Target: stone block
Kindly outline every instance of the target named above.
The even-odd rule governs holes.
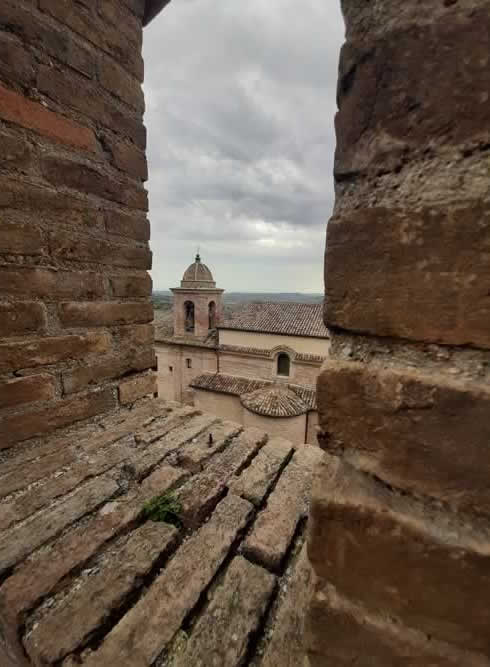
[[[272,571],[279,571],[283,562],[284,557],[293,539],[299,520],[307,515],[313,472],[323,456],[320,448],[305,445],[297,450],[292,459],[281,475],[265,507],[258,515],[251,532],[245,540],[242,546],[242,553],[256,562],[263,564]]]
[[[35,255],[41,255],[45,252],[43,248],[43,238],[40,230],[36,227],[30,224],[21,224],[2,222],[2,226],[0,229],[0,251],[2,254]]]
[[[175,544],[178,530],[170,525],[150,522],[133,531],[127,539],[113,545],[100,566],[98,572],[85,580],[81,579],[78,586],[76,582],[71,592],[44,617],[29,636],[25,645],[28,654],[35,663],[55,663],[77,648],[104,620],[111,613],[119,607],[131,590],[137,586],[139,580],[147,574],[158,559],[165,556]],[[71,622],[76,618],[76,623]]]
[[[136,187],[135,182],[100,167],[95,165],[77,161],[56,155],[47,155],[41,159],[41,170],[45,179],[54,186],[64,186],[86,194],[92,194],[104,199],[113,201],[128,207],[144,211],[148,211],[148,199],[146,190],[142,187]]]
[[[132,372],[141,371],[151,368],[154,364],[154,353],[152,349],[148,349],[140,351],[137,355],[133,355],[126,357],[120,356],[114,357],[72,370],[62,374],[63,389],[65,394],[70,394],[84,389],[92,384],[98,384],[104,380],[109,380],[117,378]]]
[[[113,394],[110,388],[70,399],[53,403],[48,407],[42,410],[31,411],[0,418],[0,449],[8,448],[17,442],[36,436],[47,434],[59,428],[113,409],[116,402]]]
[[[140,272],[138,273],[127,273],[109,276],[109,282],[111,287],[112,295],[116,297],[126,298],[135,297],[147,297],[151,296],[152,290],[152,281],[150,275],[147,273]]]
[[[153,583],[147,592],[113,629],[107,636],[99,648],[86,661],[87,667],[94,665],[116,665],[120,667],[152,664],[169,643],[179,628],[185,616],[190,612],[224,560],[238,534],[245,528],[253,507],[246,501],[230,495],[219,504],[209,521],[195,534],[182,544],[171,561]]]
[[[30,144],[26,142],[23,136],[19,133],[12,133],[0,132],[0,159],[4,168],[8,166],[10,173],[17,171],[28,172],[31,170],[32,158],[32,149]],[[40,254],[40,249],[34,254]],[[28,234],[26,229],[26,235]]]
[[[274,438],[267,442],[249,466],[242,472],[240,476],[231,480],[229,487],[232,492],[242,497],[257,506],[260,505],[265,495],[272,484],[288,461],[293,451],[293,447],[291,443],[281,438]]]
[[[275,586],[276,578],[261,567],[250,563],[238,555],[233,559],[226,572],[223,581],[214,592],[208,606],[198,620],[186,645],[173,656],[173,667],[189,667],[189,665],[225,665],[229,667],[236,667],[243,664],[251,638],[258,628],[269,599]]]
[[[403,665],[414,667],[486,667],[489,661],[483,655],[467,652],[427,636],[383,615],[375,614],[341,596],[335,588],[321,580],[317,580],[305,623],[305,643],[308,649],[309,667],[323,667],[330,664],[340,667],[349,667],[354,664],[360,667],[397,667]]]
[[[98,77],[101,84],[106,90],[117,97],[126,104],[138,112],[142,114],[145,109],[144,97],[140,82],[110,57],[101,54],[98,65]]]
[[[122,382],[119,386],[119,399],[122,404],[132,403],[137,400],[149,394],[155,394],[157,390],[156,374],[152,373],[148,375],[144,375]]]
[[[318,399],[321,445],[331,452],[340,452],[357,467],[366,470],[398,488],[438,498],[456,508],[472,509],[481,513],[490,514],[490,494],[486,472],[490,463],[490,426],[488,418],[490,406],[490,395],[487,387],[473,383],[449,380],[437,375],[427,375],[416,371],[386,370],[357,363],[330,360],[326,363],[318,381]]]
[[[327,234],[326,275],[326,323],[332,327],[381,336],[392,336],[427,342],[490,348],[490,307],[487,294],[488,257],[490,233],[490,207],[481,201],[448,206],[425,208],[417,211],[376,207],[366,208],[334,218],[329,222]]]
[[[27,51],[21,43],[11,35],[4,32],[0,32],[0,73],[3,79],[12,84],[16,85],[20,83],[26,86],[32,85],[35,81],[34,64],[32,54]],[[3,3],[0,9],[0,21],[2,17]]]
[[[2,102],[0,109],[0,118],[4,120],[34,131],[53,140],[84,150],[94,152],[96,148],[96,141],[93,131],[47,109],[39,103],[30,100],[17,92],[8,89],[0,84],[0,95]]]
[[[327,457],[319,471],[313,492],[309,557],[317,576],[327,580],[349,599],[357,600],[369,609],[378,610],[427,635],[468,650],[490,654],[490,638],[487,631],[490,621],[488,601],[490,594],[490,531],[479,525],[474,527],[454,514],[441,511],[405,495],[401,495],[335,457]]]
[[[111,154],[113,164],[119,169],[136,179],[142,181],[148,180],[148,167],[145,153],[131,142],[115,139],[108,135],[104,135],[104,142]]]
[[[10,303],[6,302],[0,304],[0,337],[4,337],[28,334],[29,333],[44,332],[47,324],[47,318],[46,309],[43,304],[36,302],[27,302]]]
[[[105,221],[106,229],[108,233],[131,238],[140,241],[148,241],[150,237],[150,224],[146,217],[140,214],[139,216],[131,216],[127,214],[112,210],[107,210],[105,213]]]
[[[225,449],[242,430],[241,424],[229,421],[218,422],[212,424],[189,442],[178,453],[178,464],[194,473],[201,471],[209,459]]]
[[[86,326],[90,327],[105,326],[115,326],[119,325],[143,323],[151,322],[153,318],[153,309],[150,303],[125,303],[103,302],[92,303],[90,302],[69,302],[60,305],[60,319],[63,325],[69,327],[75,327]]]
[[[64,361],[83,359],[93,354],[102,354],[110,350],[111,336],[105,333],[88,333],[84,335],[55,336],[38,339],[34,341],[22,341],[0,344],[0,373],[5,373],[22,369],[54,364]]]
[[[41,374],[18,378],[9,379],[0,383],[0,408],[8,408],[39,401],[45,401],[55,398],[56,385],[54,376],[46,374]]]
[[[103,276],[94,272],[80,272],[56,271],[40,268],[19,268],[10,266],[0,268],[0,279],[2,283],[2,288],[7,294],[19,297],[37,297],[42,299],[46,302],[55,301],[62,299],[77,298],[86,299],[101,298],[104,294]]]
[[[49,241],[50,251],[53,257],[59,260],[77,262],[100,264],[146,270],[151,269],[152,259],[151,253],[148,247],[131,244],[124,245],[90,237],[77,238],[71,233],[57,231],[49,234]]]

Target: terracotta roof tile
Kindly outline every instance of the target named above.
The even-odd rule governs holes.
[[[287,303],[279,303],[265,302],[247,304],[223,323],[219,328],[224,329],[240,330],[322,338],[328,338],[328,332],[323,322],[323,304]]]
[[[241,403],[250,411],[260,415],[276,417],[291,417],[305,414],[309,409],[306,403],[297,394],[286,387],[278,387],[273,386],[264,388],[255,391],[241,396]]]

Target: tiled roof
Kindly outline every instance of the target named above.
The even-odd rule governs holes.
[[[298,395],[286,387],[279,387],[271,386],[241,396],[241,403],[249,410],[260,415],[279,417],[291,417],[301,415],[308,411],[308,407]]]
[[[322,338],[328,338],[328,332],[323,322],[323,304],[288,303],[279,303],[265,302],[246,304],[223,323],[219,328],[259,332]]]
[[[244,354],[247,354],[269,358],[272,356],[270,350],[259,348],[241,346],[221,344],[219,347],[220,351]]]
[[[302,403],[304,408],[301,412],[294,414],[301,414],[309,410],[316,410],[316,390],[312,387],[274,382],[265,380],[259,380],[237,376],[222,374],[205,373],[194,378],[191,383],[190,386],[195,388],[240,396],[244,405],[248,407],[244,402],[246,395],[266,389],[267,390],[273,389],[281,391],[289,390],[295,394]],[[272,411],[274,404],[271,397],[269,402]],[[271,414],[269,411],[268,416],[285,416],[287,415]]]

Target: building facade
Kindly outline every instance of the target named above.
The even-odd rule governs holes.
[[[156,351],[158,358],[158,378],[159,394],[165,398],[185,403],[248,426],[257,426],[272,434],[286,437],[295,442],[316,443],[317,416],[315,383],[329,346],[328,334],[322,320],[322,304],[284,303],[249,303],[227,319],[223,319],[222,289],[218,289],[210,271],[197,254],[195,262],[185,271],[180,288],[174,288],[173,327],[156,329]]]

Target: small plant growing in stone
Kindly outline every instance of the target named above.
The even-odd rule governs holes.
[[[182,525],[182,521],[179,516],[182,509],[181,505],[172,493],[165,493],[154,497],[144,504],[142,511],[143,518],[156,522],[165,522],[180,528]]]

